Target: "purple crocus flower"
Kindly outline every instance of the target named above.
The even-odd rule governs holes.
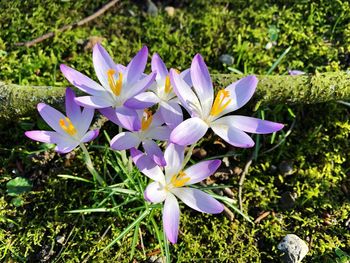
[[[149,91],[142,93],[127,101],[125,105],[132,108],[137,108],[142,109],[150,107],[159,102],[159,108],[162,115],[167,125],[173,128],[175,127],[183,121],[183,116],[182,111],[175,93],[174,92],[170,80],[169,72],[165,64],[157,53],[155,53],[152,58],[151,65],[153,73],[156,72],[155,84],[151,85]],[[189,69],[184,71],[180,75],[186,82],[190,81]]]
[[[170,79],[176,93],[182,105],[189,113],[191,117],[180,124],[173,130],[170,136],[170,141],[180,145],[188,145],[196,142],[205,135],[209,127],[219,136],[228,143],[237,147],[246,148],[254,146],[254,142],[246,132],[252,133],[263,134],[271,133],[279,130],[283,128],[282,124],[250,117],[235,115],[237,116],[223,116],[230,112],[239,109],[248,102],[254,93],[257,86],[258,81],[255,76],[248,76],[233,83],[226,88],[219,91],[214,99],[213,85],[206,65],[201,55],[197,54],[194,58],[191,65],[190,71],[194,92],[191,88],[174,70],[170,70]]]
[[[202,212],[212,214],[221,213],[223,210],[223,205],[215,199],[202,191],[187,186],[197,183],[214,173],[221,164],[221,160],[211,160],[198,163],[182,171],[183,166],[184,152],[184,147],[170,143],[164,154],[167,164],[164,168],[164,171],[158,166],[146,155],[134,148],[131,149],[132,158],[139,170],[154,181],[148,185],[144,193],[145,199],[153,203],[159,203],[164,201],[163,214],[163,226],[168,240],[173,244],[177,242],[180,217],[180,211],[178,202],[176,197],[193,209]]]
[[[74,69],[62,64],[60,68],[62,72],[69,82],[81,90],[91,95],[76,98],[76,102],[80,105],[91,108],[102,109],[110,108],[114,110],[119,124],[124,122],[123,117],[131,115],[136,119],[137,115],[136,111],[125,107],[124,104],[127,100],[145,91],[153,82],[156,74],[154,73],[145,76],[143,73],[147,62],[148,50],[146,46],[141,49],[126,67],[115,64],[107,52],[100,44],[96,44],[93,49],[93,62],[96,74],[101,84],[99,84],[88,77],[79,72]],[[104,114],[103,110],[100,111]]]
[[[40,102],[37,106],[39,113],[42,117],[54,131],[43,131],[37,130],[24,132],[26,136],[32,139],[40,142],[57,144],[55,150],[60,153],[67,153],[71,151],[81,143],[84,143],[92,140],[98,136],[99,130],[94,130],[88,131],[94,114],[94,109],[85,108],[81,111],[80,106],[75,101],[75,93],[69,88],[67,88],[65,100],[67,117],[60,112],[50,106]]]
[[[139,111],[138,127],[139,125],[140,129],[136,130],[132,130],[120,133],[113,138],[110,143],[111,148],[115,150],[124,150],[132,148],[138,148],[141,143],[146,153],[157,165],[161,166],[165,166],[166,164],[163,153],[159,146],[154,140],[160,140],[164,141],[168,140],[170,135],[171,129],[167,126],[162,126],[164,123],[163,118],[158,110],[153,116],[151,111],[147,109],[143,111]]]

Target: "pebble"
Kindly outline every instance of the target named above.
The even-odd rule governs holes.
[[[173,17],[175,14],[175,8],[171,6],[167,6],[166,8],[165,6],[165,10],[169,17]]]
[[[234,58],[230,55],[228,54],[224,54],[220,56],[219,59],[220,62],[229,66],[233,65],[234,61]]]
[[[280,243],[279,243],[277,248],[283,252],[284,252],[283,259],[282,257],[283,262],[288,263],[297,263],[301,262],[304,257],[305,257],[309,250],[307,244],[300,238],[297,235],[293,234],[287,234]]]
[[[148,0],[147,3],[147,13],[152,16],[157,16],[158,12],[158,7],[150,0]]]

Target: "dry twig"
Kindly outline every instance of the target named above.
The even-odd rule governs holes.
[[[240,179],[239,183],[238,196],[239,206],[241,211],[243,211],[242,208],[242,193],[243,185],[245,178],[245,177],[248,172],[250,166],[251,166],[253,158],[253,154],[249,159],[245,166]]]
[[[63,32],[83,25],[98,17],[104,13],[109,9],[115,5],[120,0],[112,0],[101,8],[96,12],[89,16],[77,22],[70,25],[66,25],[58,29],[57,32]],[[55,32],[49,32],[33,40],[25,42],[21,42],[14,44],[18,46],[23,46],[30,47],[47,39],[52,37],[57,33]]]

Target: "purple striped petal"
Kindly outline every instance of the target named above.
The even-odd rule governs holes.
[[[191,116],[200,116],[202,111],[201,105],[197,97],[190,87],[187,84],[174,69],[170,69],[170,78],[172,86],[173,86],[174,92],[176,94],[180,101],[182,106],[188,111]]]
[[[142,92],[134,97],[127,100],[124,104],[126,107],[134,109],[145,109],[151,107],[160,101],[160,99],[152,92]]]
[[[104,90],[102,86],[88,77],[72,68],[61,63],[60,68],[60,69],[63,74],[70,83],[81,90],[89,94],[94,95],[99,95],[104,92]]]
[[[105,87],[109,87],[108,76],[107,72],[110,69],[116,70],[117,69],[116,65],[113,60],[109,55],[107,51],[103,48],[101,44],[97,43],[93,48],[93,62],[95,71],[98,78],[101,84]]]
[[[197,117],[193,117],[193,118],[188,119],[183,122],[176,127],[171,133],[170,137],[170,141],[176,144],[178,144],[184,146],[192,144],[196,142],[204,136],[208,129],[208,125],[201,119]]]
[[[125,78],[127,82],[131,84],[134,83],[140,79],[145,69],[147,61],[148,53],[148,49],[145,45],[135,56],[128,65],[126,69],[126,74]]]
[[[203,180],[214,173],[219,167],[221,165],[221,161],[219,160],[209,160],[207,161],[203,161],[196,164],[184,170],[184,173],[191,179],[184,185],[189,185],[194,184]]]
[[[133,161],[139,170],[148,177],[153,180],[159,182],[164,185],[165,183],[165,178],[163,173],[160,167],[156,165],[154,161],[151,158],[140,151],[134,148],[131,148],[130,151]]]
[[[148,202],[157,203],[163,202],[166,198],[167,194],[167,192],[163,186],[158,182],[151,182],[147,187],[144,192],[144,197]]]
[[[80,97],[76,97],[75,100],[76,103],[81,106],[89,108],[98,109],[109,107],[114,105],[114,102],[111,97],[110,99],[108,96],[99,97],[101,96],[84,96]]]
[[[98,136],[99,132],[99,130],[92,130],[88,132],[83,136],[83,139],[82,137],[81,142],[85,143],[93,140]]]
[[[55,151],[62,154],[68,153],[75,149],[79,144],[79,142],[75,141],[71,142],[68,142],[58,143],[56,147],[55,146]]]
[[[45,121],[48,125],[56,131],[64,136],[68,135],[67,134],[61,127],[59,123],[60,119],[65,119],[65,116],[60,112],[50,106],[43,103],[39,103],[37,106],[38,111],[41,116]]]
[[[115,111],[116,117],[123,128],[124,128],[131,131],[139,131],[141,128],[141,122],[138,115],[137,111],[135,110],[124,107],[119,107],[115,109]]]
[[[166,164],[162,150],[159,147],[154,141],[150,140],[146,140],[142,142],[143,147],[147,155],[152,158],[155,163],[160,166],[165,166]]]
[[[173,175],[177,174],[181,171],[184,158],[184,148],[185,147],[170,143],[167,147],[164,153],[164,156],[166,163],[165,169],[166,181],[168,184],[173,176]]]
[[[282,124],[278,123],[245,116],[233,115],[235,116],[227,116],[222,118],[223,120],[224,118],[226,122],[230,122],[235,127],[246,132],[260,134],[266,134],[275,132],[280,130],[285,126]]]
[[[24,135],[33,140],[46,143],[52,143],[54,144],[58,142],[62,137],[63,136],[58,133],[53,131],[48,131],[35,130],[31,131],[26,131]]]
[[[213,92],[214,94],[213,88],[212,81],[207,67],[201,55],[197,54],[194,58],[192,62],[190,72],[194,90],[195,90],[198,97],[202,106],[204,116],[208,116],[210,112],[213,101]]]
[[[228,113],[238,109],[245,105],[251,98],[253,95],[255,91],[257,86],[258,80],[254,75],[252,75],[241,79],[235,82],[228,86],[225,90],[228,90],[230,93],[230,99],[232,100],[230,104],[226,107],[226,109],[221,112],[218,117],[222,116]]]
[[[81,109],[79,105],[78,106],[74,100],[75,98],[75,94],[72,89],[68,88],[66,90],[65,100],[66,112],[67,117],[73,122],[71,123],[78,124],[81,120],[82,118],[81,113]]]
[[[179,205],[174,195],[173,195],[169,193],[168,194],[165,200],[163,211],[163,227],[166,234],[168,240],[174,245],[177,241],[178,237],[178,233],[180,218],[180,210]]]
[[[189,87],[192,87],[193,85],[191,78],[191,75],[190,68],[189,68],[185,70],[180,73],[180,77],[186,82]]]
[[[128,99],[134,97],[139,94],[147,90],[154,81],[156,74],[157,73],[152,73],[144,77],[138,81],[133,83],[132,86],[127,87],[127,89],[122,89],[122,92],[123,98]]]
[[[160,106],[159,108],[160,112],[164,119],[166,124],[172,129],[173,129],[183,121],[183,115],[182,110],[178,103],[172,101],[168,101],[167,103],[162,101],[161,103],[160,101]]]
[[[224,209],[223,205],[211,196],[197,189],[196,189],[184,187],[180,188],[174,188],[170,191],[174,194],[183,202],[188,206],[197,211],[205,213],[214,214],[221,213]]]
[[[81,119],[76,122],[79,128],[79,131],[83,133],[87,133],[86,132],[89,128],[91,124],[92,120],[94,116],[94,111],[96,110],[89,108],[84,108],[81,115]]]
[[[230,123],[226,123],[221,119],[225,119],[223,118],[212,123],[211,126],[212,130],[220,137],[228,143],[234,146],[242,148],[249,148],[254,146],[254,142],[249,135],[248,135],[243,131],[235,127],[231,124]]]
[[[129,149],[134,147],[138,147],[139,143],[140,145],[140,140],[134,133],[130,132],[122,132],[113,137],[113,138],[110,143],[110,147],[114,150],[124,150]]]
[[[159,85],[164,85],[166,76],[169,74],[169,73],[166,66],[160,57],[157,53],[154,53],[152,57],[151,66],[152,71],[157,73],[156,80]]]
[[[152,128],[147,131],[145,136],[154,140],[168,141],[166,140],[168,140],[170,136],[171,130],[168,126],[160,126]]]

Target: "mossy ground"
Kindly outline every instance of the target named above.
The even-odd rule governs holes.
[[[142,45],[147,45],[151,52],[158,52],[168,66],[183,69],[188,67],[194,54],[201,52],[212,72],[227,73],[228,69],[219,62],[219,56],[225,53],[233,55],[235,68],[245,73],[264,74],[287,47],[293,47],[273,74],[285,74],[288,69],[300,69],[308,72],[345,70],[349,67],[350,35],[349,3],[345,1],[300,1],[294,5],[283,1],[170,1],[156,2],[159,9],[158,15],[152,16],[144,12],[144,3],[124,1],[88,25],[65,32],[30,48],[16,46],[17,42],[27,41],[87,16],[103,5],[105,1],[1,1],[0,10],[7,10],[0,13],[0,80],[20,84],[68,86],[59,70],[59,63],[69,64],[94,78],[89,37],[101,37],[106,48],[118,62],[125,64]],[[270,214],[254,226],[238,215],[232,223],[223,216],[202,215],[182,206],[179,243],[171,248],[174,261],[278,262],[280,254],[276,246],[286,233],[295,233],[308,242],[310,249],[305,262],[335,262],[334,248],[338,247],[350,253],[349,216],[350,212],[349,141],[350,126],[348,107],[337,103],[329,103],[320,105],[287,107],[281,105],[263,109],[267,118],[286,123],[285,133],[295,123],[291,133],[279,147],[268,153],[263,153],[284,137],[281,132],[271,145],[272,136],[260,136],[258,158],[253,163],[244,184],[242,209],[255,219],[264,211]],[[133,220],[137,213],[122,217],[112,213],[66,214],[68,210],[94,206],[104,198],[89,184],[64,180],[56,174],[72,174],[88,178],[89,174],[83,169],[79,151],[67,156],[56,156],[52,150],[43,149],[38,153],[28,153],[38,149],[40,145],[23,138],[23,131],[44,125],[41,120],[25,119],[18,122],[1,124],[0,139],[0,261],[12,262],[129,262],[132,233],[105,253],[100,252]],[[6,182],[19,175],[31,179],[34,189],[24,196],[25,204],[15,208],[6,192]],[[247,150],[212,147],[214,137],[202,145],[211,154],[225,154],[234,150],[235,156],[229,158],[231,168],[243,167],[254,150]],[[108,164],[109,156],[104,148],[95,148],[95,144],[108,145],[103,135],[90,148],[99,169],[113,182],[113,169]],[[152,253],[159,253],[159,247],[147,224],[140,226],[145,242],[145,255],[139,243],[136,250],[135,261],[143,261]],[[287,191],[297,195],[293,208],[284,209],[280,199]],[[239,176],[234,174],[221,182],[232,186],[233,193],[237,194]],[[177,9],[172,18],[163,9],[170,4]],[[57,242],[58,235],[66,237],[63,245]],[[108,132],[112,137],[117,131],[107,125]],[[265,48],[268,43],[276,41],[270,49]]]

